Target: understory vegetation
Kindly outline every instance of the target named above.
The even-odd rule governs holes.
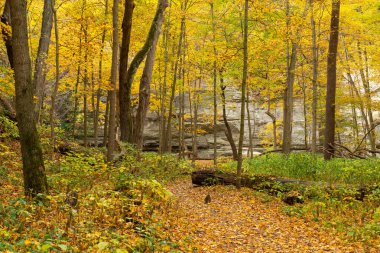
[[[360,159],[345,159],[341,158],[325,161],[322,156],[305,153],[294,153],[287,156],[282,154],[269,154],[245,160],[243,165],[245,173],[253,177],[259,175],[270,175],[277,177],[303,180],[298,183],[283,185],[277,185],[270,189],[263,189],[262,191],[273,194],[282,199],[287,193],[298,197],[302,204],[291,206],[284,206],[283,211],[288,215],[300,217],[320,223],[326,227],[333,228],[346,235],[352,240],[362,240],[368,242],[376,242],[380,237],[380,160],[376,158]],[[233,172],[237,166],[235,162],[220,163],[219,169],[226,172]],[[264,194],[263,201],[270,201],[268,197]]]
[[[177,198],[165,187],[180,178],[185,178],[199,167],[206,167],[205,162],[198,162],[194,168],[188,160],[179,159],[177,155],[171,154],[162,155],[155,153],[139,152],[126,143],[122,145],[119,157],[111,164],[105,163],[104,148],[84,148],[72,142],[66,143],[73,151],[63,154],[45,151],[45,157],[54,158],[44,161],[48,178],[49,194],[40,194],[33,200],[25,198],[22,179],[21,162],[19,151],[18,134],[13,122],[2,121],[0,143],[0,252],[198,252],[190,236],[180,240],[173,235],[177,221],[173,215],[178,208]],[[361,243],[366,248],[377,248],[380,236],[380,161],[376,159],[335,159],[325,162],[321,156],[306,153],[294,153],[288,156],[276,154],[270,154],[244,160],[244,175],[253,176],[262,175],[301,180],[300,183],[277,185],[268,191],[265,187],[249,193],[264,204],[268,204],[268,212],[272,212],[269,202],[279,204],[283,214],[320,225],[328,231],[336,231],[349,242]],[[227,158],[220,158],[218,169],[225,172],[234,172],[237,164]],[[282,204],[279,200],[289,193],[297,196],[303,202],[293,205]],[[49,138],[43,139],[43,146],[49,147]],[[65,143],[64,138],[58,138],[57,143]],[[362,188],[366,190],[364,197],[360,195]],[[244,190],[241,196],[249,194]],[[227,192],[232,190],[225,186]],[[43,137],[44,130],[40,129]]]

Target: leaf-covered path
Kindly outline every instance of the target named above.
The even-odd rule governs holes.
[[[191,248],[197,248],[196,252],[273,252],[376,252],[369,249],[364,249],[362,245],[349,244],[336,235],[323,229],[320,224],[302,219],[285,215],[281,210],[283,204],[277,201],[266,202],[251,190],[245,189],[239,191],[232,187],[221,186],[211,187],[192,187],[190,180],[180,180],[168,186],[172,193],[177,196],[178,200],[169,216],[174,239],[182,244],[186,249],[186,241],[191,240]],[[205,204],[204,199],[207,194],[211,195],[212,200],[210,204]]]

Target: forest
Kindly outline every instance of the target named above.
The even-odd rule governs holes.
[[[0,252],[302,252],[380,252],[380,0],[36,0],[0,0]]]

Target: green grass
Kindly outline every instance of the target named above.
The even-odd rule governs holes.
[[[356,184],[360,185],[363,184],[376,184],[380,183],[380,159],[375,158],[361,159],[345,159],[339,158],[328,161],[324,161],[322,156],[317,155],[313,155],[309,153],[293,153],[288,156],[280,154],[270,154],[245,160],[243,166],[246,173],[251,175],[260,174],[268,174],[283,177],[314,181],[321,181],[331,183]],[[221,165],[221,169],[231,171],[235,170],[236,166],[236,162],[231,162],[226,164]]]

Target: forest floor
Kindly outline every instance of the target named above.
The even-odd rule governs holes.
[[[261,195],[249,189],[236,190],[235,187],[218,186],[208,187],[193,187],[189,179],[182,179],[168,185],[169,190],[177,197],[177,202],[169,215],[168,224],[176,241],[188,242],[196,252],[300,252],[377,252],[376,249],[371,249],[360,243],[351,243],[345,240],[338,234],[333,231],[324,229],[319,223],[285,215],[281,210],[285,205],[275,198],[271,199],[265,194]],[[204,204],[204,198],[209,193],[212,199],[210,204]]]

